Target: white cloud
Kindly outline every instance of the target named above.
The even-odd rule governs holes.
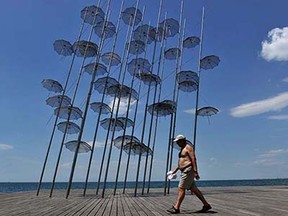
[[[11,145],[5,144],[0,144],[0,151],[3,150],[9,150],[15,148]]]
[[[288,120],[288,115],[271,115],[273,116],[269,116],[268,119],[275,120]]]
[[[275,28],[271,30],[268,34],[268,40],[266,40],[262,41],[262,46],[261,55],[265,60],[269,61],[273,60],[278,61],[287,61],[288,59],[288,27],[283,27],[285,28]]]
[[[189,110],[184,110],[185,113],[191,114],[195,115],[195,109],[187,109]]]
[[[119,107],[118,113],[119,115],[124,114],[126,114],[128,106],[128,103],[125,103],[129,101],[128,100],[126,101],[122,101],[121,99],[120,104],[119,101],[119,100],[117,97],[116,99],[113,112],[115,114],[117,110],[118,102],[119,104]],[[129,110],[131,110],[131,108],[136,102],[136,100],[132,100],[131,99],[130,104]],[[111,98],[111,100],[109,104],[110,107],[114,106],[113,105],[113,98]]]
[[[273,97],[266,99],[248,103],[235,107],[230,110],[230,114],[234,117],[243,117],[256,115],[272,111],[279,111],[284,108],[288,106],[288,92],[285,92]]]
[[[287,77],[282,80],[284,82],[288,82],[288,77]]]
[[[288,154],[288,149],[277,149],[275,150],[271,150],[265,153],[260,155],[259,157],[264,158],[270,158],[280,156],[278,155]]]
[[[95,146],[93,147],[98,148],[103,148],[105,145],[105,141],[96,141]],[[88,141],[87,143],[91,145],[92,147],[93,141]],[[111,141],[112,140],[108,140],[107,143],[109,144]]]

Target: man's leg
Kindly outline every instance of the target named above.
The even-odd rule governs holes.
[[[176,204],[174,207],[177,209],[180,209],[181,204],[185,196],[185,189],[180,187],[178,187],[178,196]]]
[[[192,192],[200,199],[204,206],[210,206],[209,204],[205,199],[202,193],[197,187],[196,185],[193,185],[191,189]]]

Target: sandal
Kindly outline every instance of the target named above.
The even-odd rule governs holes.
[[[200,210],[196,213],[205,213],[211,209],[212,209],[211,205],[206,206],[204,205],[201,210]]]
[[[166,211],[172,214],[179,214],[180,213],[180,209],[176,209],[173,205],[171,208]]]

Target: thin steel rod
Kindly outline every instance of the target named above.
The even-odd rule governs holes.
[[[165,34],[166,22],[165,20],[164,22],[164,29],[162,34],[162,38],[161,45],[160,54],[158,62],[158,68],[157,73],[158,75],[160,70],[162,58],[163,57],[166,43],[166,36]],[[138,182],[140,169],[141,159],[142,154],[140,153],[138,158],[138,162],[136,176],[136,182],[134,191],[134,195],[136,198],[138,187]],[[165,13],[165,19],[166,20],[167,13]],[[155,86],[155,91],[157,91],[157,86]],[[161,90],[161,88],[162,82],[159,85]],[[158,28],[156,31],[158,32]],[[163,62],[166,60],[163,58],[164,59]],[[163,65],[164,67],[164,64]],[[161,79],[162,81],[162,78]]]
[[[84,57],[82,61],[81,68],[80,66],[79,74],[77,79],[75,88],[70,106],[70,108],[68,111],[68,113],[67,122],[71,121],[70,120],[72,109],[73,108],[76,97],[83,72],[83,67],[85,63],[86,57],[86,55],[88,47],[86,47],[84,53]],[[68,124],[67,124],[64,131],[61,143],[60,142],[60,147],[54,172],[53,177],[52,185],[50,191],[50,195],[48,196],[52,197],[56,179],[57,175],[58,169],[60,162],[63,149],[63,147],[66,137],[68,128]],[[93,26],[91,26],[90,32],[88,37],[88,41],[90,42],[92,35],[93,30]],[[100,4],[100,0],[99,0],[98,4]]]
[[[148,161],[148,154],[146,154],[144,170],[142,187],[142,191],[141,193],[143,196],[145,187],[146,176]],[[157,40],[156,38],[154,45],[152,60],[151,72],[153,73],[154,68],[157,44]],[[162,12],[163,0],[161,0],[160,3],[157,20],[156,29],[158,29],[160,20],[161,12]],[[150,125],[149,129],[150,133],[148,134],[148,138],[147,145],[148,149],[150,148],[151,130],[150,132],[151,125],[153,121],[153,112],[152,112],[150,121]],[[145,106],[145,114],[146,114],[148,110],[149,96],[150,98],[151,85],[148,86],[146,105]],[[155,91],[157,91],[157,82],[155,85]],[[159,74],[159,70],[157,75],[158,76]],[[153,155],[153,152],[152,153]]]
[[[116,175],[114,191],[114,196],[116,193],[117,187],[119,175],[120,168],[122,156],[123,150],[123,146],[124,138],[126,133],[128,117],[129,117],[129,113],[131,102],[132,92],[131,90],[131,94],[129,96],[128,102],[125,119],[123,134],[121,145],[120,149],[118,162]],[[134,86],[135,76],[135,71],[137,70],[134,70],[132,75],[132,79],[130,87],[131,89],[132,90]],[[143,22],[145,14],[145,8],[144,6],[142,13],[143,18],[141,24],[143,24]],[[147,48],[147,39],[146,42],[144,58],[145,60]],[[136,59],[138,59],[138,51],[136,54]],[[138,93],[138,97],[140,97],[139,91]],[[135,99],[138,101],[140,98]],[[139,33],[142,33],[142,29],[141,32]],[[113,142],[113,140],[110,141]],[[149,28],[148,31],[149,33]],[[134,123],[135,125],[135,122]]]
[[[175,135],[176,122],[178,106],[178,94],[177,75],[180,70],[181,72],[181,64],[180,66],[182,55],[183,57],[183,42],[181,43],[183,40],[185,28],[185,24],[184,23],[183,30],[183,35],[181,35],[182,22],[183,16],[183,10],[184,4],[183,0],[181,1],[180,26],[180,30],[178,38],[179,39],[178,43],[178,47],[180,50],[181,55],[177,58],[176,65],[174,89],[173,101],[175,102],[176,106],[175,113],[171,115],[170,135],[169,138],[168,145],[169,145],[171,149],[170,151],[170,155],[168,159],[169,163],[169,167],[167,167],[167,174],[168,170],[171,170],[172,166],[173,152],[173,139]],[[170,191],[170,180],[168,180],[168,188],[167,192],[169,195]],[[165,173],[166,180],[167,178],[166,174]]]
[[[202,20],[201,29],[200,44],[199,51],[198,68],[198,77],[199,77],[197,90],[196,91],[196,102],[195,111],[194,128],[194,139],[193,137],[194,150],[196,150],[196,144],[197,128],[198,112],[197,114],[199,100],[200,82],[201,69],[200,65],[202,56],[203,36],[204,30],[204,25],[205,13],[205,9],[203,6],[202,13]]]
[[[66,191],[66,198],[68,198],[70,193],[71,188],[75,169],[79,150],[80,144],[82,137],[86,121],[86,119],[90,102],[91,97],[97,71],[97,69],[101,54],[105,38],[105,30],[104,32],[106,20],[109,20],[110,13],[106,15],[101,34],[99,48],[95,61],[95,65],[94,66],[90,84],[89,89],[87,96],[86,103],[84,110],[83,117],[81,122],[80,131],[78,136],[76,149],[75,151],[73,160],[69,179],[68,184]],[[111,0],[108,0],[107,11],[109,10],[110,6]]]
[[[89,177],[92,160],[95,146],[96,141],[99,127],[99,124],[102,112],[102,107],[101,105],[99,112],[97,122],[95,128],[94,136],[93,141],[92,148],[88,165],[88,169],[87,170],[85,184],[83,194],[84,197],[86,195],[86,191]],[[116,44],[118,36],[120,23],[122,10],[124,5],[125,0],[122,0],[118,19],[117,23],[116,32],[113,43],[112,52],[113,53],[115,52]],[[112,57],[111,59],[110,57],[109,64],[107,71],[108,72],[106,77],[108,78],[109,77],[112,64]],[[107,86],[107,82],[105,82],[104,91],[102,95],[101,102],[101,104],[103,104],[105,96]]]
[[[51,147],[56,129],[57,124],[59,116],[60,110],[61,109],[59,109],[56,115],[52,131],[50,138],[49,144],[48,145],[46,154],[44,162],[41,173],[40,179],[39,181],[36,195],[38,196],[40,191],[46,166],[50,152]],[[63,96],[65,95],[72,71],[76,55],[76,53],[73,53],[72,60],[70,65],[65,83],[62,94],[59,107],[63,106],[62,105],[63,100]],[[87,13],[87,10],[84,15],[84,18],[81,25],[79,34],[77,38],[76,43],[80,41],[83,31],[85,22],[84,21],[86,17]]]
[[[112,151],[113,141],[115,133],[115,127],[116,121],[115,121],[113,126],[114,130],[112,131],[112,135],[110,145],[107,162],[105,174],[103,187],[102,194],[102,198],[103,198],[105,193],[107,180],[109,168],[111,156]],[[129,52],[132,39],[132,35],[135,25],[136,16],[134,16],[133,19],[132,26],[131,30],[129,43],[127,49],[127,57],[125,63],[124,61],[125,67],[123,73],[122,86],[124,83],[125,78],[126,76],[126,71],[128,63],[129,56]],[[121,99],[121,95],[120,94],[118,101],[115,115],[115,119],[117,120],[120,104]],[[137,0],[135,13],[138,10],[139,2],[141,0]],[[116,92],[115,97],[117,94]],[[126,47],[126,44],[125,45]]]
[[[99,190],[100,186],[101,176],[102,178],[102,172],[104,164],[105,157],[107,148],[108,141],[110,133],[110,131],[111,125],[113,129],[113,127],[116,125],[112,125],[109,123],[107,131],[106,136],[102,158],[99,172],[97,185],[96,194],[98,195]],[[119,82],[121,78],[121,76],[123,69],[124,62],[123,62],[125,58],[126,54],[129,51],[126,51],[125,47],[124,47],[121,58],[121,62],[118,76],[117,81]],[[113,100],[113,102],[111,110],[110,119],[112,119],[114,110],[115,109],[116,97],[116,93]],[[127,29],[125,43],[126,45],[129,40],[130,30],[130,25]]]

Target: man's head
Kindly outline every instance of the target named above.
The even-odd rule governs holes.
[[[178,134],[180,135],[177,135],[175,139],[173,141],[177,143],[180,147],[185,147],[186,143],[186,137],[184,135]]]

